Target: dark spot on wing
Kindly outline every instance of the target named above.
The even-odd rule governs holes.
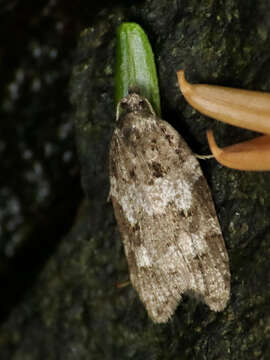
[[[158,151],[157,141],[156,138],[152,138],[151,143],[151,150],[154,151]]]
[[[140,229],[140,227],[138,223],[136,223],[132,228],[133,233],[134,233]]]
[[[135,168],[134,168],[130,170],[129,173],[130,177],[135,180],[137,177],[135,172]]]
[[[166,174],[166,172],[163,167],[162,167],[160,163],[154,161],[151,163],[152,171],[153,176],[157,178],[162,177]]]
[[[179,212],[180,216],[185,218],[189,218],[192,217],[192,212],[189,208],[187,211],[181,210]]]
[[[173,143],[172,141],[173,137],[172,135],[166,134],[166,138],[168,141],[171,146]]]
[[[166,127],[165,126],[161,126],[161,130],[163,133],[169,144],[172,145],[173,143],[172,138],[173,140],[173,135],[170,135],[167,131]]]

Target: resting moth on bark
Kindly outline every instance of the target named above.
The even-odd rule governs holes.
[[[230,295],[230,279],[229,260],[209,188],[197,160],[181,136],[166,122],[157,117],[147,99],[135,93],[131,93],[120,101],[119,106],[122,110],[110,144],[109,166],[110,170],[110,194],[117,222],[122,238],[129,267],[131,282],[145,306],[150,317],[154,322],[164,323],[170,320],[184,292],[191,292],[198,296],[214,311],[222,311],[225,307]]]

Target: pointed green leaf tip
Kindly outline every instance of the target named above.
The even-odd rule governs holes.
[[[142,28],[137,23],[122,23],[117,30],[116,70],[116,77],[115,98],[116,106],[123,97],[128,95],[129,89],[138,89],[141,95],[146,97],[150,102],[157,115],[161,116],[159,91],[157,75],[153,52],[148,38]]]

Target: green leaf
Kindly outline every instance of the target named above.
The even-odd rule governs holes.
[[[140,95],[145,96],[151,104],[157,115],[161,116],[159,91],[157,74],[156,69],[153,52],[148,38],[142,28],[137,23],[122,23],[117,30],[116,70],[116,77],[115,98],[116,106],[123,97],[128,96],[129,89],[139,91]]]

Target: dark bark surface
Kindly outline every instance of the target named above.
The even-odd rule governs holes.
[[[171,320],[167,325],[154,325],[148,317],[145,310],[131,286],[118,290],[114,284],[128,279],[128,271],[119,234],[116,227],[111,203],[106,202],[109,191],[108,166],[108,148],[115,121],[115,107],[113,102],[115,34],[116,27],[122,21],[137,21],[149,35],[156,58],[160,84],[163,118],[178,130],[194,152],[202,154],[208,152],[205,134],[206,129],[213,127],[219,145],[229,145],[254,135],[249,132],[231,127],[200,115],[186,103],[177,86],[176,71],[183,68],[188,80],[248,89],[270,91],[270,2],[265,0],[253,2],[239,1],[149,1],[127,2],[125,8],[117,7],[106,8],[94,16],[89,16],[89,27],[81,32],[73,69],[71,59],[67,65],[72,73],[70,85],[71,100],[73,104],[77,149],[83,188],[89,202],[80,208],[74,221],[69,220],[70,232],[52,252],[42,268],[38,268],[30,287],[11,308],[0,329],[0,359],[222,359],[268,359],[270,355],[269,337],[270,293],[270,267],[268,258],[270,254],[270,173],[239,172],[222,167],[212,159],[200,163],[210,186],[230,259],[231,277],[231,300],[223,313],[213,313],[206,306],[187,295]],[[66,188],[66,198],[72,196],[75,188]],[[9,287],[16,283],[16,272],[13,267],[14,276],[10,279]],[[58,208],[56,214],[65,213],[64,208]],[[6,289],[2,288],[0,296],[5,298]],[[46,249],[46,241],[40,244]]]

